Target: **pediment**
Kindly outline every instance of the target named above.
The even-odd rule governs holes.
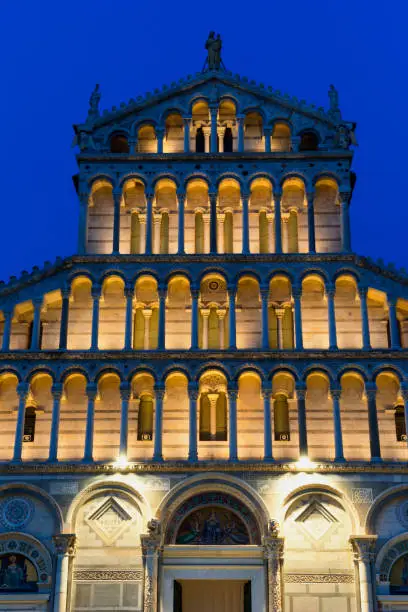
[[[150,121],[156,125],[163,125],[166,114],[172,110],[178,111],[184,116],[190,116],[193,102],[201,98],[211,101],[230,97],[236,102],[237,114],[244,114],[252,110],[261,110],[265,124],[271,124],[277,119],[285,119],[291,122],[295,131],[311,126],[320,126],[322,130],[335,130],[341,117],[332,115],[323,108],[292,97],[273,88],[229,72],[205,72],[192,75],[171,84],[147,93],[111,109],[104,111],[83,124],[74,126],[77,133],[83,131],[99,136],[111,132],[115,129],[123,129],[130,132],[137,124]]]

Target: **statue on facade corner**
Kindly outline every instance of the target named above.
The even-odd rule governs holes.
[[[208,37],[206,42],[205,47],[207,51],[207,59],[205,65],[211,71],[216,70],[220,70],[220,68],[223,64],[221,58],[222,41],[219,33],[215,38],[215,32],[211,31]]]
[[[88,116],[92,117],[97,116],[99,116],[99,104],[101,97],[100,89],[100,85],[98,84],[97,83],[94,89],[91,94],[89,101],[89,105]]]
[[[329,90],[328,94],[330,102],[330,111],[333,112],[338,112],[339,110],[339,95],[337,89],[333,86],[335,85],[331,84]]]

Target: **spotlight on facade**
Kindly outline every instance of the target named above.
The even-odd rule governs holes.
[[[308,456],[304,455],[300,457],[299,461],[296,462],[296,466],[300,469],[310,469],[314,467],[315,463],[310,460]]]
[[[126,468],[129,464],[126,455],[119,455],[116,459],[113,465],[114,465],[114,467],[121,469]]]

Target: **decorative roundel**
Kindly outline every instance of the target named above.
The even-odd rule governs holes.
[[[209,289],[212,291],[217,291],[219,288],[219,282],[214,280],[209,282]]]
[[[408,528],[408,500],[399,505],[398,507],[397,505],[397,517],[402,525],[407,528]]]
[[[12,529],[20,528],[26,525],[31,519],[34,512],[34,506],[30,499],[23,497],[9,497],[0,505],[0,521],[3,526]]]

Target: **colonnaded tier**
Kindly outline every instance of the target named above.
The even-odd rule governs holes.
[[[99,84],[92,93],[86,121],[74,126],[79,170],[73,179],[80,204],[78,253],[1,284],[0,471],[16,508],[28,520],[13,524],[1,502],[0,517],[5,550],[19,539],[5,532],[23,531],[40,540],[45,570],[32,563],[37,591],[49,595],[54,610],[100,610],[107,597],[116,598],[109,609],[171,612],[170,601],[192,596],[175,570],[160,582],[157,563],[162,547],[172,560],[189,544],[227,545],[224,557],[239,565],[234,550],[261,570],[237,570],[236,580],[252,584],[252,595],[245,591],[245,612],[282,611],[283,545],[276,516],[285,525],[285,582],[287,610],[309,609],[329,598],[320,610],[352,610],[356,599],[364,612],[375,610],[371,573],[372,553],[376,545],[374,510],[364,515],[374,497],[384,495],[376,476],[393,471],[399,483],[406,483],[408,388],[407,384],[408,280],[406,273],[352,252],[349,211],[356,177],[351,169],[356,124],[342,118],[337,90],[330,85],[328,109],[318,107],[227,71],[220,57],[220,39],[210,35],[207,42],[208,58],[204,70],[101,113]],[[382,551],[381,597],[399,577],[390,578],[389,542]],[[54,536],[57,570],[53,591],[49,545]],[[9,568],[23,567],[22,555],[1,565],[7,586]],[[41,528],[25,529],[34,510],[45,517]],[[197,506],[208,508],[181,528],[181,518]],[[359,568],[355,583],[348,543],[350,536]],[[67,560],[75,555],[75,535],[82,534],[73,571]],[[336,591],[319,590],[318,583],[336,582]],[[298,582],[313,585],[314,590],[294,589]],[[262,555],[266,557],[268,571],[264,577]],[[142,571],[140,552],[140,542],[146,566]]]

